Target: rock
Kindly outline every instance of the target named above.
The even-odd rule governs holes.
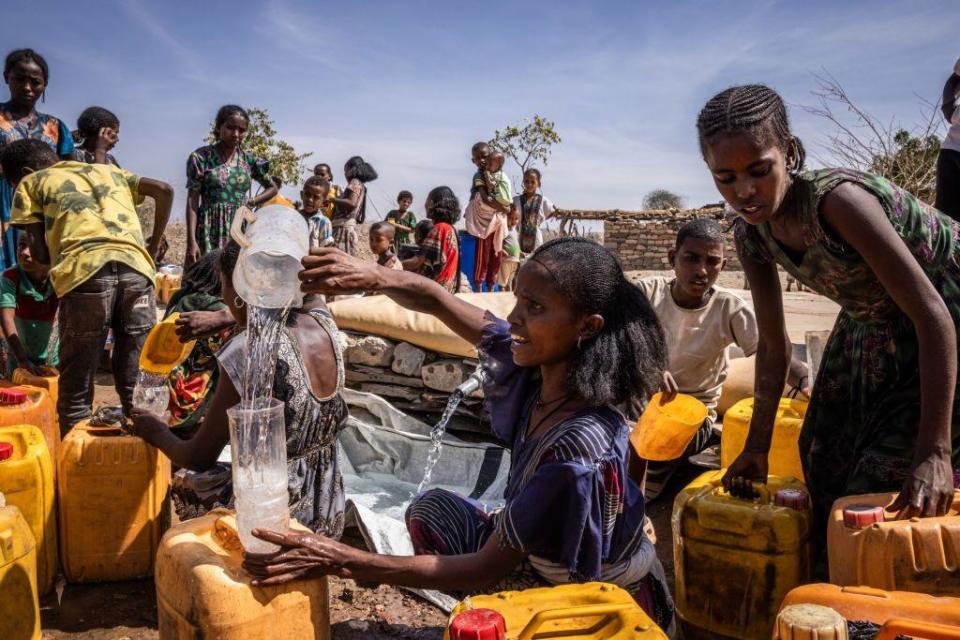
[[[454,391],[466,378],[469,374],[463,366],[460,360],[445,359],[424,365],[421,369],[421,377],[425,385],[429,388],[449,393]]]
[[[381,368],[372,367],[368,367],[361,365],[351,365],[345,369],[345,377],[348,382],[367,382],[393,384],[405,386],[413,388],[423,388],[424,384],[418,373],[417,377],[395,375],[389,370]]]
[[[373,366],[388,367],[392,364],[394,347],[392,342],[378,336],[366,336],[357,341],[354,345],[348,347],[346,351],[346,359],[348,363]]]
[[[387,384],[369,383],[360,383],[359,390],[364,392],[371,393],[386,398],[398,398],[409,401],[420,401],[420,393],[413,389],[406,387]]]
[[[406,376],[416,376],[420,374],[420,370],[426,359],[426,353],[424,350],[402,341],[394,350],[393,359],[391,366],[392,371],[398,374]]]

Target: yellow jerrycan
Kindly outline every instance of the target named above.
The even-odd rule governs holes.
[[[550,638],[584,640],[606,639],[613,640],[666,640],[668,636],[653,622],[628,592],[615,585],[595,582],[582,584],[570,584],[485,595],[472,596],[457,605],[454,609],[444,636],[444,640],[465,640],[477,638],[529,640],[545,640]]]
[[[769,474],[797,478],[803,483],[804,479],[798,444],[799,437],[808,404],[805,400],[781,398],[778,405],[770,451],[768,456]],[[743,450],[745,444],[754,407],[754,398],[747,398],[736,403],[724,414],[721,438],[721,467],[727,468]]]
[[[0,638],[7,640],[41,640],[41,629],[36,570],[37,561],[35,540],[29,526],[16,506],[3,506],[4,497],[0,493]]]
[[[834,502],[827,528],[828,557],[831,583],[843,586],[866,586],[889,591],[907,591],[960,597],[960,490],[956,490],[949,512],[943,517],[896,519],[896,513],[886,509],[896,499],[897,493],[882,493],[843,497]]]
[[[811,518],[808,494],[804,485],[794,478],[770,476],[766,485],[755,485],[760,497],[751,500],[734,498],[721,487],[724,469],[702,474],[676,496],[672,517],[676,582],[677,611],[686,640],[705,638],[735,638],[739,640],[770,639],[781,601],[792,588],[809,581],[810,571],[809,531]]]
[[[171,471],[170,462],[162,453],[139,438],[125,433],[118,427],[96,427],[83,420],[73,427],[62,443],[59,461],[58,493],[60,508],[60,535],[63,570],[68,581],[77,583],[134,579],[152,575],[156,550],[163,532],[169,524],[170,508],[168,496]]]
[[[651,399],[630,435],[631,442],[638,455],[645,460],[662,461],[673,460],[681,456],[707,417],[708,411],[705,405],[693,396],[678,394],[671,402],[661,404],[662,393],[656,393]]]
[[[11,377],[12,382],[16,385],[23,385],[37,387],[46,390],[50,397],[55,409],[58,401],[59,381],[59,372],[55,367],[41,366],[42,375],[36,375],[23,368],[19,368],[15,369]],[[54,416],[56,420],[56,413]]]
[[[236,528],[236,519],[232,512],[217,508],[206,515],[174,526],[164,535],[157,553],[155,584],[157,593],[159,637],[163,640],[193,640],[199,638],[215,638],[219,640],[327,640],[329,636],[329,609],[326,577],[292,582],[282,586],[254,587],[250,585],[251,577],[242,569],[243,553]],[[291,521],[291,528],[306,530],[295,521]]]
[[[57,572],[57,532],[53,467],[46,441],[39,429],[30,425],[0,426],[0,493],[4,494],[7,505],[17,507],[30,528],[36,544],[36,568],[38,593],[42,596],[52,589]],[[0,591],[0,601],[3,595]]]
[[[0,426],[31,425],[37,427],[43,433],[54,466],[61,437],[59,430],[55,403],[47,391],[35,386],[15,385],[0,380]]]

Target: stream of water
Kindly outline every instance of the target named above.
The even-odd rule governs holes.
[[[415,492],[414,496],[419,495],[429,485],[433,470],[439,460],[442,450],[442,441],[446,432],[447,426],[454,414],[456,409],[464,397],[464,393],[458,388],[451,395],[440,419],[433,428],[431,434],[431,446],[426,463],[423,477]]]

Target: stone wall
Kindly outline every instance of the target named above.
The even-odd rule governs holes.
[[[726,229],[731,225],[724,218],[724,209],[718,205],[690,210],[656,210],[633,212],[615,210],[603,212],[583,211],[563,211],[559,216],[574,219],[602,220],[604,225],[604,245],[617,254],[625,270],[667,270],[671,268],[667,256],[668,250],[674,247],[677,232],[683,224],[694,218],[712,218]],[[732,232],[728,231],[727,270],[738,271],[742,269],[734,249]]]

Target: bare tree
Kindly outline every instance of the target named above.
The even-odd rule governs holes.
[[[943,122],[939,106],[918,96],[921,104],[919,122],[908,130],[892,119],[886,124],[858,105],[835,77],[825,71],[822,75],[815,75],[819,87],[811,93],[818,99],[818,105],[802,107],[808,112],[825,119],[835,127],[835,131],[828,135],[824,145],[832,158],[823,164],[840,163],[845,166],[885,177],[924,201],[932,204],[935,197],[936,165],[943,128]]]

